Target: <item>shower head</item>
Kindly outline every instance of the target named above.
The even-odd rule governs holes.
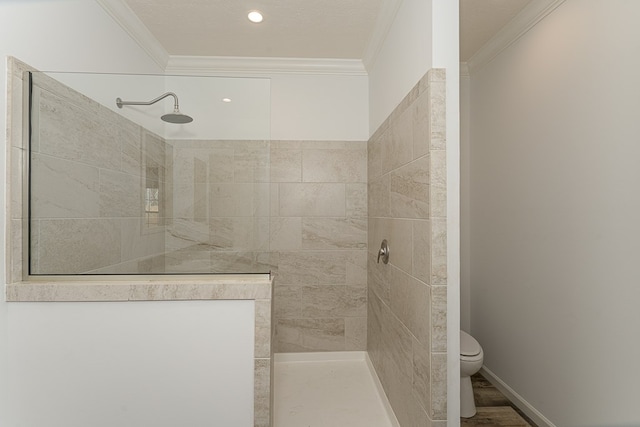
[[[169,123],[180,124],[184,124],[192,122],[193,118],[180,112],[179,110],[174,110],[174,112],[166,114],[160,117],[162,120]]]
[[[182,124],[193,122],[193,118],[187,115],[183,114],[179,111],[179,105],[177,96],[172,92],[168,92],[152,100],[147,102],[129,101],[124,101],[119,98],[116,99],[116,104],[118,108],[122,108],[125,105],[151,105],[171,95],[174,99],[174,112],[161,116],[162,120],[169,123]]]

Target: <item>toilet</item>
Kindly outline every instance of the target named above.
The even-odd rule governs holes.
[[[461,395],[460,404],[460,417],[467,418],[473,417],[476,413],[476,408],[471,380],[471,376],[479,371],[483,364],[483,350],[479,343],[470,335],[464,331],[460,331],[460,391]]]

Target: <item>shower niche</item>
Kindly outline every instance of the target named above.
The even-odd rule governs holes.
[[[28,195],[28,272],[30,276],[73,275],[203,274],[268,273],[272,265],[269,248],[270,189],[269,185],[270,79],[181,76],[43,72],[30,72],[28,76]]]

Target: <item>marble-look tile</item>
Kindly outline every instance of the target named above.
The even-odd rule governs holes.
[[[283,183],[279,185],[279,216],[286,216],[302,217],[309,216],[325,216],[340,217],[345,216],[346,211],[345,192],[345,184],[337,183]]]
[[[214,273],[236,274],[257,273],[270,273],[277,274],[277,253],[273,253],[264,251],[208,251],[210,256],[209,263],[209,270]]]
[[[105,219],[58,219],[40,221],[40,229],[38,255],[38,274],[78,274],[120,262],[121,248],[121,229],[119,220]]]
[[[187,251],[176,251],[165,254],[165,269],[166,273],[212,273],[221,272],[214,269],[211,262],[211,255],[209,251],[185,250]]]
[[[382,161],[383,173],[389,172],[409,162],[413,159],[413,116],[410,109],[399,116],[398,121],[391,123],[390,134],[390,138],[382,140]]]
[[[135,131],[124,128],[118,130],[118,138],[121,143],[121,172],[131,175],[143,176],[144,174],[141,129],[139,128]]]
[[[172,224],[165,231],[165,248],[167,252],[172,252],[195,247],[201,250],[203,246],[209,245],[209,235],[210,231],[209,224],[194,221],[190,218],[183,218],[177,217],[172,219]]]
[[[431,217],[439,217],[443,218],[447,216],[446,209],[447,209],[446,190],[446,152],[443,150],[432,150],[430,154],[431,172],[432,170],[431,183],[431,191],[430,198],[431,204],[430,209]]]
[[[435,420],[446,420],[447,414],[447,353],[431,353],[431,372],[430,377],[431,393],[431,405],[429,413],[430,417]]]
[[[427,414],[418,402],[413,392],[411,376],[405,374],[390,364],[386,382],[388,385],[386,389],[389,400],[400,425],[403,426],[417,427],[428,426],[429,420]]]
[[[226,217],[222,218],[209,218],[209,244],[212,250],[254,251],[265,251],[268,249],[269,237],[269,222],[268,218],[250,217]]]
[[[382,262],[378,263],[376,255],[370,255],[368,273],[368,282],[369,290],[375,294],[381,301],[390,306],[390,286],[391,280],[390,278],[391,270],[390,266],[383,264]]]
[[[383,310],[382,320],[383,352],[383,362],[386,366],[385,368],[389,373],[390,365],[394,366],[403,375],[411,379],[413,369],[412,366],[413,355],[412,357],[412,337],[410,332],[392,312],[387,310]]]
[[[121,221],[122,232],[121,251],[121,256],[123,261],[135,259],[157,254],[162,254],[165,250],[165,234],[163,231],[159,232],[146,232],[146,226],[140,218],[123,218]]]
[[[391,284],[390,289],[390,302],[391,310],[415,337],[421,342],[428,343],[431,325],[431,301],[430,290],[428,286],[412,277],[408,274],[402,271],[392,267],[390,277]]]
[[[428,71],[426,75],[426,79],[429,81],[438,82],[445,82],[446,80],[446,69],[440,68],[433,68]]]
[[[419,342],[416,338],[413,338],[413,368],[412,385],[413,391],[420,405],[428,412],[431,407],[431,353],[428,344]]]
[[[366,149],[304,149],[302,153],[302,173],[304,182],[356,182],[365,183],[367,180],[367,153]]]
[[[272,217],[276,217],[280,216],[279,185],[275,184],[270,185],[269,197],[270,201],[269,205],[270,207],[269,212]]]
[[[390,174],[386,174],[381,177],[368,183],[368,205],[369,217],[389,217],[391,212],[390,201]]]
[[[281,284],[277,281],[275,281],[274,288],[273,305],[274,317],[278,319],[289,318],[302,318],[302,307],[301,303],[302,299],[302,291],[303,287],[295,285],[285,285]]]
[[[23,253],[23,238],[25,230],[25,225],[26,221],[21,219],[12,219],[10,222],[10,238],[9,251],[6,258],[7,263],[6,267],[8,272],[8,283],[13,283],[22,281],[23,277],[23,264],[25,253]]]
[[[166,150],[167,144],[162,138],[155,134],[150,132],[143,128],[142,132],[143,162],[146,166],[154,165],[160,168],[164,168],[166,157]]]
[[[20,277],[15,276],[13,282],[16,282],[20,280],[29,272],[36,275],[39,270],[40,226],[40,220],[33,219],[27,223],[27,220],[22,220],[22,235],[20,238],[19,246],[20,254],[15,254],[23,259],[22,267],[26,270],[22,271]],[[24,238],[27,233],[30,233],[30,241],[28,244]],[[14,249],[18,250],[18,241],[16,241]],[[16,236],[12,236],[12,241],[18,237]],[[27,249],[25,243],[30,245]],[[30,258],[25,261],[25,257]],[[31,252],[27,253],[29,249]]]
[[[431,280],[431,222],[428,220],[421,220],[412,222],[413,232],[413,256],[412,275],[423,282],[430,284]]]
[[[232,149],[220,148],[214,148],[208,151],[210,152],[208,160],[208,179],[210,183],[229,183],[234,181],[234,152]]]
[[[373,364],[378,376],[383,384],[386,379],[383,373],[383,337],[382,332],[383,310],[388,309],[370,289],[368,292],[367,323],[367,351]]]
[[[262,184],[252,183],[210,183],[206,186],[209,202],[209,215],[213,217],[250,217],[267,213],[268,206],[266,203],[268,196],[268,187]]]
[[[345,351],[367,351],[367,316],[362,317],[345,317]]]
[[[313,285],[311,286],[303,286],[301,294],[301,313],[304,318],[354,317],[366,316],[367,306],[367,289],[362,287],[356,287],[341,285]]]
[[[431,338],[431,350],[434,352],[447,352],[447,286],[431,286],[431,293],[430,322],[431,330],[430,334]]]
[[[411,272],[413,263],[413,246],[412,242],[413,234],[412,221],[400,219],[392,219],[387,222],[389,226],[387,239],[390,252],[389,263],[397,267],[406,272]]]
[[[367,222],[366,218],[355,218],[302,218],[302,248],[314,250],[329,249],[365,249],[367,245]]]
[[[380,135],[379,137],[370,139],[368,146],[367,170],[368,176],[368,182],[378,178],[383,175],[382,160],[382,152],[383,138],[388,138],[388,132],[385,136],[385,134]]]
[[[430,165],[428,156],[424,156],[399,168],[391,172],[390,179],[390,200],[391,216],[398,218],[428,218],[430,214],[429,205],[429,193],[430,185],[429,173]]]
[[[100,199],[99,170],[94,167],[53,157],[34,154],[31,161],[32,175],[32,201],[31,214],[33,218],[53,218],[98,217],[100,213]],[[139,195],[139,187],[134,194]]]
[[[271,398],[271,376],[272,364],[270,358],[256,358],[254,370],[254,427],[268,427],[272,424],[270,422]]]
[[[367,196],[367,183],[347,183],[345,187],[346,205],[346,217],[362,217],[366,218],[368,209],[367,206],[368,201]]]
[[[367,287],[367,251],[363,249],[364,250],[354,250],[350,251],[345,254],[346,268],[346,280],[345,284],[355,286]]]
[[[278,283],[285,284],[303,285],[324,284],[345,284],[346,280],[346,267],[345,254],[341,251],[303,251],[301,252],[280,252],[280,256],[278,268]]]
[[[344,318],[324,318],[320,319],[278,319],[276,322],[276,330],[277,352],[299,352],[322,351],[343,351],[345,347],[345,323]]]
[[[294,149],[282,148],[275,148],[272,146],[270,153],[270,166],[271,182],[302,182],[302,150],[299,148]]]
[[[275,251],[294,251],[302,249],[302,218],[298,217],[272,217],[270,223],[270,250]]]
[[[304,141],[300,141],[300,147],[304,150],[366,150],[367,141],[350,141],[322,140],[308,140]]]
[[[23,218],[23,207],[27,191],[26,190],[26,180],[24,175],[26,168],[25,162],[27,154],[27,151],[16,147],[12,147],[6,151],[10,157],[7,162],[10,166],[9,177],[10,180],[7,184],[7,191],[9,191],[8,199],[11,203],[8,207],[11,213],[10,219],[19,219]]]
[[[431,221],[431,240],[432,244],[431,259],[431,285],[447,285],[447,243],[446,220],[438,218]]]
[[[100,118],[96,113],[67,102],[58,96],[42,90],[40,98],[39,113],[39,149],[40,153],[97,167],[120,170],[121,164],[121,149],[116,130],[112,124]]]
[[[50,282],[46,283],[31,283],[25,282],[7,286],[6,293],[6,301],[13,301],[44,302],[66,302],[115,301],[127,301],[128,299],[130,286],[128,284],[110,283],[76,283],[72,282],[62,283],[58,282],[54,283]]]
[[[413,112],[413,154],[415,158],[428,154],[430,149],[431,128],[430,127],[431,123],[430,110],[431,102],[428,91],[425,91],[420,95],[412,106]]]
[[[144,215],[142,196],[144,190],[141,186],[141,177],[102,169],[99,174],[100,190],[100,217],[129,217],[138,218]],[[160,198],[164,197],[160,191]]]
[[[257,143],[251,144],[247,147],[237,146],[234,151],[234,182],[269,182],[269,148]]]
[[[429,85],[429,95],[431,100],[430,111],[430,115],[431,119],[430,123],[431,137],[431,150],[446,150],[446,83],[443,81],[432,81]]]
[[[259,358],[269,358],[271,355],[271,317],[272,302],[269,298],[262,300],[255,300],[255,338],[254,357]]]

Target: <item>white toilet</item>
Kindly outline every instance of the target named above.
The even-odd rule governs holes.
[[[460,379],[460,391],[461,395],[460,406],[460,417],[467,418],[473,417],[476,413],[476,408],[471,380],[471,376],[479,371],[483,364],[483,351],[478,341],[464,331],[460,331],[460,368],[461,372]]]

